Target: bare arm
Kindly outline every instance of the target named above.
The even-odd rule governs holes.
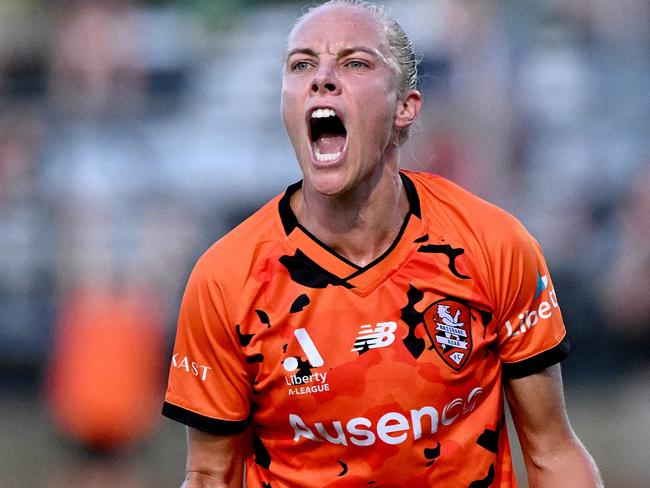
[[[533,488],[557,487],[576,488],[593,488],[604,486],[595,463],[570,426],[565,408],[560,366],[556,364],[536,374],[521,378],[508,380],[505,385],[506,395],[520,442],[528,476],[529,486]]]
[[[210,434],[188,427],[188,450],[186,479],[180,488],[243,488],[243,478],[244,462],[248,448],[251,444],[249,431],[235,435],[221,436]]]

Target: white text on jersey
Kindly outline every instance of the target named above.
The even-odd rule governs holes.
[[[294,442],[298,442],[302,438],[316,442],[326,441],[332,444],[364,446],[370,446],[376,443],[377,439],[387,444],[395,445],[404,443],[411,432],[414,440],[420,439],[423,434],[423,422],[429,426],[428,433],[433,434],[437,432],[440,423],[444,426],[450,426],[462,415],[466,415],[473,411],[484,389],[476,386],[468,395],[466,399],[456,398],[445,405],[440,416],[437,409],[432,406],[425,406],[419,409],[413,409],[408,412],[408,416],[398,412],[388,412],[380,417],[374,427],[371,420],[365,417],[356,417],[346,421],[334,420],[326,427],[323,422],[317,422],[311,427],[297,414],[289,414],[289,423],[294,432]]]
[[[171,363],[173,367],[178,369],[182,369],[189,373],[193,374],[195,376],[199,377],[202,381],[206,380],[208,372],[212,369],[205,365],[200,364],[194,361],[191,361],[187,356],[183,356],[179,362],[179,352],[173,355]]]
[[[528,310],[518,315],[519,324],[515,326],[508,320],[505,324],[507,331],[508,337],[514,336],[525,333],[537,324],[541,320],[549,319],[553,314],[554,309],[560,308],[559,306],[554,288],[552,288],[549,293],[549,301],[544,300],[540,302],[539,306],[532,310]]]

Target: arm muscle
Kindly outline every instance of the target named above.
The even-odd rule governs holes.
[[[590,488],[603,486],[595,463],[570,426],[565,409],[560,368],[557,364],[538,373],[522,378],[508,380],[505,385],[506,395],[522,449],[527,471],[530,487],[553,487]]]
[[[235,435],[221,436],[210,434],[188,427],[188,442],[187,471],[186,478],[181,488],[241,488],[243,484],[244,461],[246,456],[247,448],[250,444],[250,431]]]

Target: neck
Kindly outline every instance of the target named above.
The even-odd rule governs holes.
[[[343,195],[329,196],[320,194],[305,187],[295,194],[291,202],[292,208],[299,222],[320,240],[339,254],[359,266],[364,266],[373,261],[386,251],[396,239],[409,207],[408,199],[396,166],[390,170],[380,170]]]

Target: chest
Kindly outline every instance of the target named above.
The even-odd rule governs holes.
[[[352,419],[367,419],[369,423],[378,422],[388,412],[408,420],[409,412],[429,408],[448,419],[468,409],[477,393],[500,374],[497,355],[495,351],[496,337],[491,311],[470,280],[460,286],[457,281],[418,276],[411,269],[399,270],[384,284],[365,296],[345,287],[331,285],[306,291],[290,282],[273,284],[258,294],[241,321],[247,328],[241,334],[249,334],[250,342],[244,351],[252,365],[253,401],[258,423],[272,428],[279,418],[283,426],[291,417],[306,422],[338,422],[343,426]]]

